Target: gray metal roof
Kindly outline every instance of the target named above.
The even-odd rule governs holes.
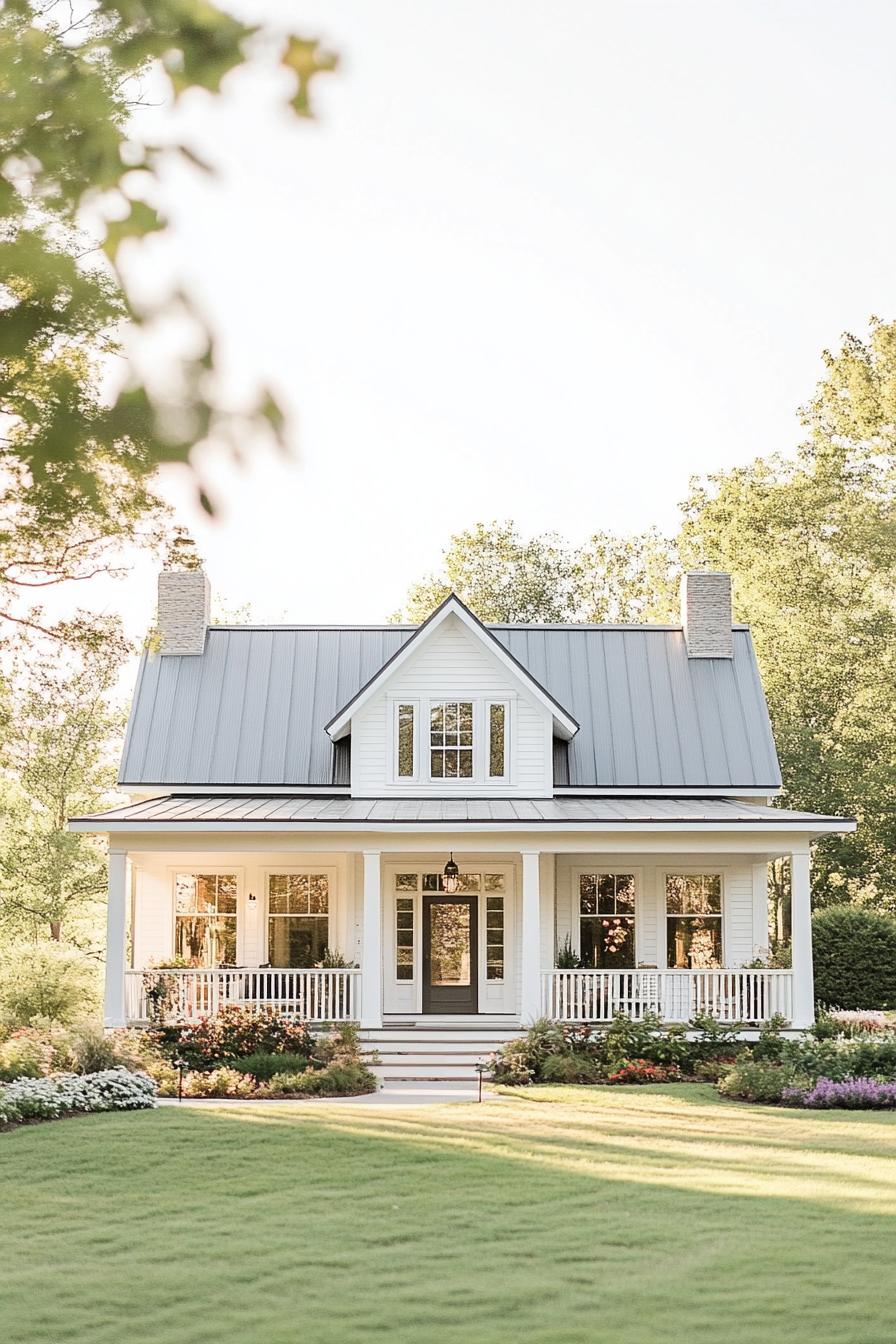
[[[335,752],[324,726],[413,634],[417,626],[377,627],[210,627],[203,656],[143,656],[126,738],[119,781],[125,786],[329,787],[336,782]],[[666,626],[488,626],[489,630],[581,726],[568,746],[570,787],[644,788],[775,789],[780,785],[779,768],[749,630],[734,627],[732,659],[688,659],[681,628]]]
[[[484,825],[502,827],[520,825],[583,825],[630,827],[670,824],[683,825],[783,827],[820,826],[852,829],[852,821],[717,798],[633,797],[567,797],[539,800],[493,799],[355,799],[343,796],[249,795],[181,795],[173,794],[117,808],[102,814],[72,820],[76,827],[104,829],[108,825],[138,829],[148,826],[173,829],[185,824],[194,829],[239,822],[261,830],[266,827],[310,828],[335,824],[348,830],[357,827]]]

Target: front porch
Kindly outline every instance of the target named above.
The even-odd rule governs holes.
[[[666,1022],[687,1022],[701,1014],[723,1023],[757,1026],[778,1015],[790,1023],[793,1016],[793,971],[781,969],[717,969],[657,971],[628,968],[616,970],[550,968],[542,971],[539,1015],[569,1023],[608,1023],[620,1012],[637,1022],[652,1013]],[[161,1015],[170,1022],[195,1022],[228,1006],[262,1008],[290,1018],[321,1024],[360,1020],[363,976],[360,968],[161,968],[125,971],[125,1014],[128,1025],[145,1024]],[[489,1016],[423,1015],[408,1019],[395,1015],[383,1015],[382,1025],[435,1029],[449,1026],[457,1029],[484,1022],[515,1028],[523,1025],[518,1015]]]
[[[618,850],[524,849],[454,850],[460,873],[457,892],[445,893],[442,873],[449,848],[443,850],[360,849],[335,852],[266,839],[267,849],[248,850],[234,838],[200,848],[195,838],[175,842],[170,835],[149,848],[146,837],[111,851],[106,1021],[109,1026],[198,1021],[230,1005],[263,1008],[317,1024],[357,1021],[365,1032],[493,1029],[513,1033],[542,1015],[567,1023],[607,1023],[619,1012],[639,1021],[649,1013],[682,1024],[701,1014],[752,1030],[776,1016],[799,1029],[813,1021],[808,846],[790,850],[794,893],[793,970],[750,966],[768,950],[767,852],[718,840],[693,849],[666,839]]]

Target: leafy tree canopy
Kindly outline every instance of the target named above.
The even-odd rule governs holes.
[[[412,586],[403,605],[394,618],[420,622],[453,590],[483,620],[495,622],[610,621],[668,620],[675,609],[678,573],[674,545],[654,531],[633,538],[598,532],[578,548],[552,532],[525,539],[512,521],[479,524],[452,537],[444,553],[441,570]]]
[[[402,615],[422,620],[450,587],[487,620],[678,620],[677,579],[683,569],[708,567],[732,572],[736,618],[752,625],[784,777],[783,805],[858,817],[856,835],[827,838],[817,846],[814,884],[816,902],[855,901],[896,912],[896,540],[896,324],[873,320],[866,337],[846,336],[839,351],[824,353],[825,374],[801,415],[806,436],[794,458],[770,456],[691,484],[678,536],[667,540],[654,533],[632,538],[600,534],[578,549],[554,535],[525,539],[510,522],[476,526],[450,539],[441,571],[411,588]],[[786,880],[775,885],[777,902],[786,902]]]
[[[4,742],[2,748],[2,827],[0,831],[0,924],[6,933],[64,938],[89,948],[98,931],[96,909],[106,893],[106,846],[96,837],[67,831],[68,817],[106,807],[115,786],[118,748],[124,728],[124,714],[115,702],[115,688],[127,646],[116,623],[107,620],[103,639],[63,658],[55,647],[46,654],[32,643],[22,655],[6,686]]]
[[[72,518],[130,480],[132,490],[162,461],[186,460],[194,444],[208,440],[236,444],[261,425],[283,439],[283,411],[266,388],[238,413],[223,408],[212,335],[181,284],[151,304],[139,304],[131,292],[122,259],[151,234],[164,234],[167,225],[155,207],[160,176],[174,159],[204,171],[189,145],[151,142],[131,112],[140,99],[140,79],[150,74],[175,103],[193,88],[215,97],[226,74],[250,62],[283,67],[294,77],[289,106],[300,118],[311,115],[310,86],[315,76],[336,64],[314,39],[243,24],[205,0],[93,0],[79,5],[60,0],[6,0],[0,11],[0,409],[6,423],[0,472],[10,471],[19,490],[27,482],[30,504]],[[183,355],[149,383],[135,368],[111,405],[89,392],[91,363],[114,354],[116,330],[125,322],[141,333],[157,330],[173,319],[190,327],[192,354]],[[102,240],[83,237],[87,210]]]

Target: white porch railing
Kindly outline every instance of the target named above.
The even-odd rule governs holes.
[[[288,1017],[313,1022],[350,1021],[358,1018],[360,1010],[360,969],[337,969],[240,969],[160,968],[147,971],[127,971],[125,977],[126,1018],[129,1023],[146,1022],[161,1015],[169,1022],[188,1022],[214,1015],[227,1005],[264,1008]]]
[[[608,1022],[619,1012],[638,1022],[648,1011],[668,1022],[685,1022],[702,1013],[724,1023],[763,1023],[778,1013],[788,1021],[792,1018],[792,974],[791,970],[743,969],[681,970],[577,970],[556,969],[543,973],[542,1010],[551,1019],[569,1022]]]

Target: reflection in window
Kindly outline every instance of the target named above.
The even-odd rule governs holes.
[[[580,953],[582,966],[600,968],[635,967],[635,884],[633,874],[601,873],[580,875]]]
[[[666,881],[667,935],[667,963],[669,967],[697,969],[719,967],[722,963],[722,927],[721,876],[717,874],[669,874]]]
[[[473,704],[469,702],[445,702],[433,703],[430,707],[430,774],[433,779],[458,778],[470,779],[473,775]]]
[[[274,967],[312,967],[323,960],[329,940],[329,880],[325,873],[270,874],[268,889],[268,959]]]
[[[469,903],[451,902],[434,902],[429,906],[430,928],[430,973],[432,986],[465,986],[471,984],[471,908]]]
[[[414,704],[398,704],[397,737],[397,774],[399,778],[412,778],[415,772],[414,764],[415,710]]]
[[[489,708],[489,778],[502,779],[506,773],[506,706],[502,703],[490,703]]]
[[[486,901],[486,979],[491,980],[504,980],[504,900],[502,896],[487,896]]]
[[[196,966],[214,967],[223,964],[234,965],[236,957],[237,882],[235,874],[177,873],[175,880],[175,955]]]

